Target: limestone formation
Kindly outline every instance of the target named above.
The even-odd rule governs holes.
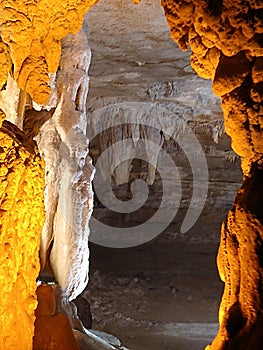
[[[52,257],[56,278],[72,297],[82,289],[87,282],[88,260],[88,248],[77,243],[75,239],[77,234],[79,240],[87,240],[87,225],[92,199],[89,186],[90,175],[93,170],[86,158],[88,145],[82,130],[85,130],[85,102],[87,91],[87,69],[89,62],[88,49],[80,50],[79,61],[72,68],[68,62],[71,53],[61,61],[61,41],[67,34],[78,32],[82,25],[84,14],[95,1],[52,2],[45,0],[34,2],[33,1],[1,1],[0,8],[1,36],[0,41],[0,92],[1,122],[6,118],[10,122],[4,121],[1,131],[1,254],[3,261],[1,265],[1,286],[2,290],[1,313],[0,349],[20,348],[26,350],[32,348],[34,313],[37,304],[35,295],[36,281],[40,269],[39,260],[40,236],[44,221],[43,195],[44,189],[44,164],[36,150],[36,144],[32,139],[39,131],[41,124],[52,116],[57,103],[62,110],[68,108],[64,121],[69,118],[67,125],[61,126],[61,117],[56,110],[56,121],[51,128],[57,136],[59,146],[63,144],[62,153],[68,156],[59,170],[64,166],[64,195],[68,196],[59,199],[60,220],[56,214],[56,224],[63,224],[59,231],[66,234],[70,242],[65,259],[61,257],[60,262],[68,263],[74,255],[76,260],[72,270],[68,268],[62,280],[61,267],[57,268],[58,260],[55,252],[58,246],[64,243],[55,235]],[[76,85],[72,81],[70,98],[74,97],[73,106],[74,112],[70,115],[71,110],[64,99],[67,88],[65,81],[66,77],[72,78],[76,75]],[[87,222],[82,220],[84,216],[71,210],[71,205],[76,199],[82,208],[87,207]],[[72,35],[63,43],[70,46]],[[80,170],[85,164],[85,160],[87,176]],[[51,219],[52,205],[48,212],[47,220]],[[59,61],[61,68],[60,75],[56,77]],[[82,269],[76,268],[81,264],[86,267]],[[70,205],[65,210],[64,201]],[[76,72],[70,76],[70,69]],[[67,186],[72,189],[65,193]],[[75,199],[74,192],[77,186],[77,193]],[[27,136],[21,131],[23,127]],[[46,202],[51,198],[46,196]],[[72,172],[77,171],[76,177]],[[81,146],[76,147],[79,141]],[[51,170],[50,177],[54,175]]]
[[[34,332],[34,311],[37,305],[35,293],[36,287],[36,279],[39,273],[39,260],[38,255],[41,231],[44,220],[43,191],[44,181],[44,165],[38,153],[34,143],[30,142],[21,130],[9,122],[4,121],[0,130],[1,147],[0,158],[1,167],[0,188],[0,203],[1,207],[0,214],[1,229],[0,240],[0,254],[1,258],[0,271],[1,298],[0,307],[1,318],[0,327],[0,349],[11,349],[18,348],[28,350],[32,349],[32,339]]]
[[[87,40],[87,34],[84,26],[76,35],[68,35],[62,42],[62,54],[60,62],[60,68],[57,74],[57,87],[58,101],[57,106],[54,110],[51,118],[42,126],[36,139],[41,153],[45,161],[45,200],[46,218],[41,238],[41,248],[40,252],[42,268],[44,275],[46,264],[50,267],[55,278],[69,299],[75,299],[82,291],[88,282],[89,256],[88,240],[89,232],[88,224],[93,206],[93,196],[91,186],[94,170],[88,152],[88,140],[86,134],[86,102],[89,82],[88,71],[90,60],[90,51]]]
[[[9,74],[11,74],[17,82],[20,89],[27,92],[37,103],[46,104],[50,94],[50,74],[56,72],[58,67],[61,53],[61,40],[69,33],[77,33],[81,27],[84,15],[97,0],[76,0],[65,3],[63,0],[56,1],[42,0],[37,2],[21,0],[18,1],[14,0],[11,1],[5,0],[0,3],[0,19],[1,29],[0,52],[0,89],[4,86]]]
[[[78,350],[79,348],[72,332],[72,326],[66,314],[61,309],[60,303],[61,301],[60,294],[58,288],[54,285],[43,284],[38,287],[37,291],[38,301],[38,305],[36,311],[35,332],[33,342],[34,350]]]
[[[242,157],[242,167],[244,174],[243,184],[236,198],[232,209],[222,227],[221,241],[218,257],[218,264],[221,276],[225,284],[225,291],[222,299],[220,311],[220,321],[221,325],[219,333],[209,349],[213,350],[226,349],[260,349],[262,345],[262,314],[263,310],[262,301],[263,294],[262,287],[262,253],[263,231],[262,203],[263,193],[262,183],[263,129],[262,119],[263,115],[262,97],[263,89],[263,71],[262,67],[263,53],[262,41],[263,37],[263,1],[208,1],[202,0],[182,1],[162,0],[172,36],[182,49],[186,49],[189,44],[192,51],[192,65],[199,75],[213,80],[213,89],[216,94],[221,97],[224,115],[226,132],[231,136],[233,149]]]
[[[89,57],[85,31],[79,32],[85,13],[97,0],[49,1],[2,0],[0,6],[1,37],[0,42],[0,59],[1,119],[1,241],[0,245],[2,261],[0,274],[2,291],[1,308],[0,349],[20,348],[26,350],[32,348],[34,313],[36,307],[35,282],[39,269],[38,254],[41,228],[44,220],[43,200],[44,182],[44,168],[31,137],[38,135],[38,144],[46,163],[45,209],[47,215],[42,237],[41,252],[42,267],[48,261],[59,283],[69,298],[74,298],[84,287],[87,282],[88,262],[88,223],[92,207],[92,194],[90,186],[93,170],[89,160],[85,131],[85,120]],[[262,181],[262,163],[263,139],[262,135],[263,57],[262,39],[263,27],[263,4],[261,0],[232,1],[228,0],[161,0],[173,37],[184,51],[189,44],[192,51],[191,63],[199,75],[213,80],[213,90],[222,100],[226,130],[232,139],[232,147],[242,158],[244,180],[233,207],[223,227],[218,259],[220,274],[225,283],[225,291],[221,305],[220,318],[221,325],[219,333],[209,349],[261,349],[263,321],[262,261],[263,221],[261,210],[263,194]],[[38,332],[34,344],[45,344]],[[35,125],[29,123],[36,119],[43,120]],[[41,304],[36,314],[43,316]],[[24,128],[27,136],[16,127]],[[48,312],[53,313],[52,302]],[[65,321],[65,328],[70,328]]]

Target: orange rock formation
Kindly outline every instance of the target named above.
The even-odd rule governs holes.
[[[28,350],[32,349],[32,338],[34,331],[34,311],[37,305],[35,293],[36,287],[36,281],[39,271],[39,260],[38,255],[41,231],[44,220],[43,190],[44,182],[44,165],[33,144],[29,142],[22,132],[15,126],[5,120],[0,130],[0,165],[0,207],[0,223],[1,227],[0,242],[0,254],[1,258],[0,271],[1,298],[0,307],[1,320],[0,325],[0,349],[12,349],[16,348]]]
[[[0,20],[1,28],[0,51],[0,90],[5,83],[9,73],[13,76],[18,83],[19,88],[28,92],[35,101],[40,104],[45,104],[48,100],[50,91],[49,78],[49,74],[57,71],[61,53],[61,39],[69,33],[76,33],[80,28],[85,14],[88,10],[97,0],[80,0],[66,1],[60,0],[56,1],[44,0],[37,1],[13,0],[3,0],[0,4]]]
[[[191,64],[201,77],[212,79],[214,92],[221,97],[226,131],[232,139],[232,147],[242,158],[242,167],[244,174],[243,184],[236,197],[234,205],[222,227],[221,240],[218,257],[218,265],[221,277],[225,284],[225,289],[220,308],[220,321],[221,325],[219,333],[212,345],[207,347],[211,350],[228,349],[261,349],[263,341],[263,325],[262,321],[263,305],[263,291],[262,287],[263,267],[262,259],[263,231],[263,103],[263,2],[259,0],[232,1],[228,0],[185,0],[181,1],[167,0],[162,0],[162,2],[172,35],[182,49],[186,49],[189,44],[192,51]]]
[[[56,294],[56,289],[49,285],[40,285],[37,290],[38,302],[38,306],[36,312],[35,332],[34,339],[34,350],[63,350],[67,349],[72,350],[78,350],[79,348],[75,340],[73,333],[71,329],[71,325],[66,315],[57,309],[56,299],[55,292]]]

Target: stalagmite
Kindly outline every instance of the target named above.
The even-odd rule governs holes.
[[[231,136],[233,149],[242,157],[242,168],[244,175],[243,184],[237,195],[232,209],[222,227],[221,240],[218,256],[218,264],[220,275],[225,284],[225,289],[220,308],[220,330],[214,342],[206,348],[212,350],[227,349],[261,349],[263,341],[263,324],[262,320],[263,306],[262,301],[263,297],[262,282],[263,272],[262,255],[263,233],[263,218],[262,214],[263,200],[262,172],[263,166],[263,126],[262,122],[263,112],[262,100],[263,90],[263,51],[262,42],[263,24],[262,19],[263,3],[259,1],[201,1],[197,0],[183,1],[162,0],[162,2],[172,35],[182,49],[186,49],[189,44],[192,51],[191,63],[194,68],[201,77],[213,79],[213,89],[216,94],[221,97],[224,115],[226,132]]]

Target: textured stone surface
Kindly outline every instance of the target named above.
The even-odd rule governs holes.
[[[59,291],[56,286],[47,284],[38,286],[37,291],[38,305],[36,311],[35,332],[33,342],[33,350],[78,350],[79,348],[73,334],[71,323],[67,316],[61,309],[60,301],[61,302]]]
[[[26,350],[32,348],[34,313],[36,307],[35,284],[39,271],[39,253],[41,228],[44,222],[43,196],[44,186],[44,165],[39,156],[35,152],[35,143],[27,140],[24,134],[10,123],[5,122],[5,126],[1,131],[1,254],[3,260],[1,267],[1,284],[2,288],[1,309],[1,332],[0,349],[20,348]],[[56,106],[57,101],[50,92],[54,92],[55,78],[54,74],[58,69],[61,53],[61,40],[69,33],[76,33],[81,27],[85,13],[95,1],[53,2],[43,0],[37,2],[31,1],[2,1],[0,5],[0,21],[1,27],[0,50],[0,85],[1,91],[0,104],[8,119],[24,130],[29,137],[36,136],[40,128],[39,121],[42,123],[51,117],[47,113],[31,111],[31,126],[23,122],[24,117],[28,115],[30,109],[39,108],[36,103],[51,107]],[[84,276],[78,284],[77,288],[86,281],[87,267]],[[83,83],[83,92],[80,87],[79,93],[83,93],[84,100],[87,86]],[[88,257],[87,246],[84,250],[86,266]],[[74,273],[71,279],[78,278],[78,274]],[[82,254],[77,254],[78,259],[83,259]],[[1,123],[5,115],[1,114]],[[74,118],[73,125],[78,124]],[[78,110],[83,110],[81,104]],[[62,287],[67,287],[66,281]]]
[[[249,162],[260,158],[262,154],[262,128],[261,124],[262,108],[260,99],[262,88],[259,82],[263,80],[259,73],[262,69],[261,62],[263,54],[263,49],[261,44],[262,32],[262,4],[256,2],[246,1],[242,3],[237,2],[233,5],[231,1],[217,2],[196,1],[186,2],[194,15],[187,21],[184,1],[176,3],[164,0],[163,4],[172,36],[184,50],[189,43],[192,53],[192,61],[198,56],[199,64],[192,64],[199,76],[203,76],[203,68],[210,71],[215,93],[221,97],[225,120],[226,131],[231,136],[233,149],[244,158],[243,163],[244,172],[249,171]],[[214,64],[208,65],[203,63],[203,59],[211,48],[219,49],[220,55]],[[198,45],[193,38],[198,38]],[[256,86],[251,83],[254,78]]]
[[[77,0],[68,2],[61,0],[54,2],[43,0],[37,2],[20,0],[21,1],[2,1],[0,5],[1,38],[0,45],[0,74],[1,78],[0,82],[2,87],[7,79],[8,73],[12,74],[18,83],[19,88],[28,92],[36,102],[42,104],[46,103],[50,93],[49,73],[53,73],[57,70],[61,53],[61,40],[69,33],[76,33],[81,27],[84,15],[88,10],[97,0],[90,0],[82,1]]]
[[[44,183],[44,165],[36,150],[35,145],[28,141],[24,134],[16,127],[5,120],[0,130],[1,147],[0,160],[1,164],[0,191],[0,203],[1,207],[0,218],[1,233],[0,238],[0,254],[1,258],[0,271],[1,298],[0,309],[1,316],[0,331],[0,349],[16,349],[19,343],[19,348],[27,350],[32,349],[32,339],[34,331],[34,313],[37,303],[35,294],[37,277],[39,272],[39,260],[38,255],[41,231],[44,220],[43,189]]]
[[[221,1],[182,1],[162,0],[172,34],[182,49],[186,49],[189,42],[193,53],[191,59],[193,66],[200,76],[214,80],[213,90],[222,98],[226,130],[231,137],[234,150],[242,157],[242,167],[246,176],[242,189],[245,195],[237,198],[233,211],[229,215],[228,222],[222,232],[222,242],[230,240],[229,246],[219,257],[220,270],[226,282],[226,291],[233,276],[242,271],[240,280],[234,281],[238,287],[238,304],[234,288],[230,290],[231,299],[225,295],[222,303],[221,330],[211,349],[236,348],[249,347],[249,343],[242,342],[243,333],[250,332],[249,342],[261,332],[262,322],[258,314],[262,311],[261,298],[262,294],[259,276],[260,270],[260,250],[262,239],[262,218],[258,212],[254,210],[255,203],[261,205],[259,198],[252,201],[247,197],[255,192],[255,187],[250,185],[261,178],[262,156],[262,31],[262,3],[258,1],[233,2],[229,0]],[[96,1],[77,1],[65,4],[64,1],[53,2],[41,0],[37,3],[21,1],[2,1],[0,7],[1,38],[0,47],[0,83],[3,90],[9,73],[14,79],[20,90],[17,107],[18,111],[17,115],[23,117],[27,93],[40,105],[47,102],[54,78],[51,74],[57,70],[61,51],[60,41],[70,31],[76,32],[80,27],[84,12]],[[33,262],[34,280],[37,272],[37,237],[36,232],[41,224],[42,211],[40,194],[43,184],[41,175],[39,185],[37,176],[31,175],[35,188],[25,182],[19,193],[14,186],[20,178],[13,175],[22,171],[18,166],[15,172],[7,172],[3,167],[3,176],[8,176],[10,187],[3,187],[3,191],[10,195],[1,207],[4,223],[2,233],[25,224],[24,216],[33,214],[33,218],[38,220],[33,232],[24,228],[33,242],[33,250],[21,265],[23,273],[19,275],[17,268],[19,264],[15,258],[9,259],[14,265],[8,272],[18,276],[19,286],[23,286],[25,278],[32,282],[33,278],[27,276],[28,270],[24,271]],[[148,64],[160,63],[160,60],[148,61],[151,53],[142,41],[140,55],[133,56],[131,62],[132,70],[115,80],[121,94],[126,80],[141,78],[137,70],[142,67],[141,73],[148,73],[148,81],[153,83]],[[3,137],[4,150],[2,156],[4,163],[13,166],[19,158],[18,164],[30,164],[30,157],[19,154],[21,146],[14,153],[15,145],[6,136],[6,130]],[[29,293],[21,294],[24,298],[32,298],[32,302],[25,301],[23,307],[29,305],[28,335],[23,348],[27,349],[32,331],[32,314],[35,303],[32,283]],[[130,50],[133,55],[137,47],[131,44],[132,34],[128,36],[133,18],[128,11],[126,15],[130,25],[125,24],[119,34],[126,33],[126,44]],[[26,211],[23,197],[36,199],[38,204]],[[249,275],[243,274],[242,265],[251,260],[253,273]],[[23,218],[12,204],[14,195],[23,200],[15,204],[22,207]],[[241,236],[237,239],[240,245],[231,246],[231,237],[240,228]],[[231,261],[240,259],[240,265],[226,266],[227,258]],[[247,285],[258,286],[244,296],[240,291],[247,290]],[[148,35],[153,32],[151,20],[143,21],[148,27]],[[169,72],[169,59],[162,74],[159,74],[158,79]],[[63,287],[76,289],[74,284],[62,281]],[[171,78],[164,94],[168,95],[173,82]],[[107,43],[111,43],[105,27],[104,35]],[[17,335],[7,340],[18,343]],[[114,75],[108,73],[108,83],[114,79]],[[63,136],[73,127],[71,122],[68,130],[62,130]],[[112,50],[117,56],[120,51],[113,46]],[[115,12],[122,18],[121,7]],[[257,241],[252,239],[254,233],[258,232]],[[7,212],[5,206],[9,205],[13,208]],[[70,143],[69,150],[73,150],[74,143]],[[186,69],[185,65],[180,63],[179,68]],[[66,242],[71,240],[72,236],[70,232]],[[13,219],[14,225],[6,227]],[[130,6],[121,1],[123,7]],[[4,305],[8,305],[8,300],[4,299]],[[145,85],[141,92],[148,90]],[[18,314],[15,319],[23,319]],[[9,218],[14,209],[15,215]],[[102,61],[102,70],[106,69]],[[54,263],[56,269],[60,264]],[[247,305],[251,311],[246,312]],[[135,83],[134,91],[138,90]],[[9,243],[4,239],[3,244]],[[229,274],[224,272],[225,267]],[[8,283],[9,289],[13,286]],[[13,317],[11,312],[8,317]]]
[[[216,65],[205,66],[210,72],[210,77],[214,80],[213,89],[222,99],[226,131],[232,139],[232,147],[242,158],[242,167],[244,174],[243,184],[235,200],[234,205],[222,229],[220,248],[218,258],[218,263],[221,276],[225,283],[225,290],[222,300],[220,314],[221,327],[217,336],[209,349],[258,349],[262,347],[262,263],[263,222],[261,210],[262,206],[262,159],[263,155],[262,134],[262,84],[263,76],[261,75],[263,50],[262,43],[262,17],[263,3],[259,1],[232,2],[227,0],[223,1],[180,1],[162,0],[163,4],[173,37],[184,50],[189,43],[193,51],[192,58],[200,63],[193,65],[199,75],[204,75],[203,60],[209,49],[214,47],[220,51],[220,56]],[[201,45],[196,45],[191,41],[193,37],[197,39]],[[185,16],[191,12],[191,18]]]
[[[88,243],[89,229],[88,224],[93,206],[93,196],[91,188],[91,182],[94,170],[88,152],[88,140],[86,136],[86,102],[89,82],[88,71],[90,60],[90,51],[87,40],[87,34],[85,28],[74,35],[68,35],[62,42],[62,54],[60,62],[60,69],[57,75],[57,90],[58,100],[57,107],[53,110],[52,117],[40,129],[37,139],[38,146],[45,161],[45,200],[46,218],[42,233],[40,254],[41,256],[42,274],[46,274],[45,267],[49,266],[55,278],[70,299],[74,299],[85,287],[88,281],[89,259],[89,252]],[[34,113],[30,116],[28,111],[28,129],[34,125]]]

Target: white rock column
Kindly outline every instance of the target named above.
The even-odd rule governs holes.
[[[88,244],[89,228],[88,224],[93,208],[93,194],[91,184],[94,173],[94,169],[91,163],[91,159],[88,154],[88,140],[86,134],[86,104],[89,82],[88,71],[91,57],[91,53],[87,39],[86,27],[84,22],[83,28],[75,35],[71,34],[62,40],[62,54],[56,82],[58,101],[53,117],[41,127],[37,140],[40,151],[46,163],[45,178],[46,183],[45,190],[45,201],[46,219],[43,229],[41,243],[41,264],[43,268],[48,262],[58,283],[65,292],[69,299],[74,299],[85,287],[88,281],[89,259],[89,251]]]

